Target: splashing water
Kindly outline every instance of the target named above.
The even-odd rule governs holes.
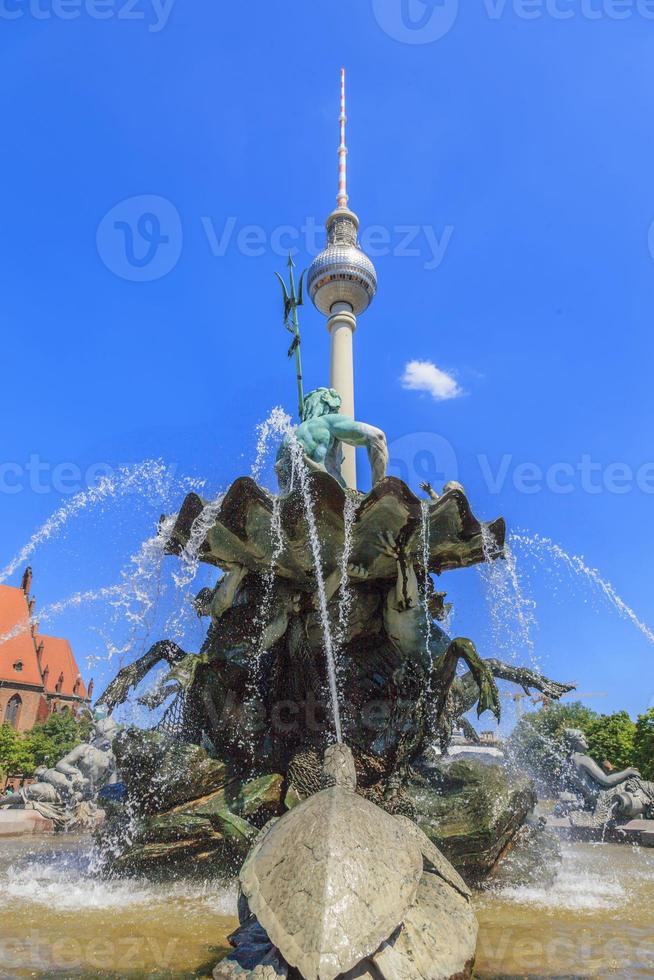
[[[283,533],[281,519],[281,498],[277,494],[273,498],[273,508],[271,516],[271,529],[270,527],[272,549],[270,566],[264,578],[264,588],[260,614],[257,619],[257,624],[260,629],[260,636],[253,664],[252,683],[255,688],[258,679],[261,660],[266,652],[265,643],[265,636],[269,621],[271,611],[277,567],[280,558],[284,547]]]
[[[109,603],[114,608],[114,620],[129,625],[129,635],[122,640],[122,645],[117,645],[111,635],[103,637],[106,654],[103,659],[108,663],[117,657],[123,658],[137,647],[140,640],[145,640],[153,626],[163,589],[162,584],[163,563],[176,519],[174,515],[161,519],[156,534],[147,538],[139,547],[138,551],[130,557],[125,568],[120,571],[120,583],[117,587],[117,597]],[[101,658],[86,658],[90,663]]]
[[[322,558],[322,551],[316,523],[313,500],[309,483],[309,472],[305,459],[303,449],[297,438],[290,416],[280,408],[273,409],[269,416],[258,428],[259,436],[256,461],[252,471],[254,477],[259,474],[272,436],[283,437],[291,454],[291,471],[290,490],[298,488],[302,499],[304,515],[309,535],[309,541],[312,555],[326,662],[333,719],[337,742],[342,743],[342,728],[340,714],[334,646],[329,619]]]
[[[307,523],[315,573],[327,666],[333,717],[337,742],[342,743],[342,732],[338,694],[335,659],[328,613],[328,605],[326,596],[321,549],[308,479],[308,472],[304,459],[302,448],[295,439],[292,444],[294,457],[296,457],[296,472],[302,497],[306,523]]]
[[[424,579],[421,597],[425,616],[425,641],[426,651],[431,664],[430,677],[429,682],[431,686],[431,673],[433,669],[433,658],[430,645],[432,636],[432,619],[429,607],[429,601],[431,580],[429,570],[430,548],[430,522],[429,501],[421,500],[421,524],[422,568]]]
[[[131,629],[129,637],[120,648],[114,646],[110,638],[106,643],[107,653],[106,660],[111,660],[114,656],[127,654],[132,650],[136,642],[138,631],[148,628],[148,620],[154,613],[160,593],[162,565],[175,521],[175,515],[163,519],[155,534],[141,543],[137,552],[128,559],[126,566],[120,573],[120,580],[118,584],[78,594],[45,607],[36,619],[53,618],[69,608],[78,608],[89,602],[106,600],[114,609],[117,616],[130,625]]]
[[[485,560],[483,565],[478,566],[478,572],[484,585],[490,614],[493,643],[496,649],[503,649],[515,660],[527,653],[532,663],[536,665],[535,647],[532,632],[536,625],[535,602],[525,597],[517,568],[516,557],[509,544],[505,544],[503,561],[492,558],[497,546],[488,525],[481,523],[482,544]]]
[[[589,912],[601,910],[615,910],[625,905],[630,898],[624,884],[613,871],[611,864],[611,852],[605,855],[595,847],[592,862],[588,860],[588,853],[568,844],[563,844],[564,859],[553,886],[548,888],[530,885],[522,885],[504,888],[498,893],[506,900],[520,904],[545,909],[566,909],[573,912]]]
[[[255,459],[251,471],[251,476],[254,481],[259,483],[261,479],[263,470],[270,448],[272,440],[287,435],[292,426],[290,416],[278,405],[270,413],[267,419],[257,426],[257,442]]]
[[[168,498],[174,486],[174,479],[169,467],[160,460],[149,460],[133,466],[122,467],[112,476],[103,477],[96,486],[77,494],[65,505],[57,510],[30,539],[27,543],[0,573],[0,583],[4,581],[28,560],[38,546],[51,539],[59,533],[71,519],[83,512],[109,499],[115,499],[131,493],[163,500]],[[189,488],[198,485],[198,481],[186,480],[182,482]]]
[[[130,636],[119,645],[97,625],[94,629],[101,637],[105,651],[105,656],[90,655],[86,657],[89,668],[102,662],[108,662],[115,656],[122,656],[131,652],[135,645],[139,630],[148,630],[148,621],[154,614],[161,590],[161,576],[162,564],[175,517],[163,519],[156,534],[143,541],[137,552],[130,557],[120,573],[120,581],[115,584],[77,592],[72,595],[43,606],[33,617],[25,619],[0,637],[0,646],[17,636],[34,628],[55,620],[65,612],[81,609],[91,603],[105,603],[113,612],[114,620],[130,625]]]
[[[195,578],[200,563],[199,558],[200,550],[208,532],[215,522],[225,495],[221,493],[213,500],[205,505],[200,513],[193,523],[188,540],[180,554],[181,570],[173,574],[173,578],[178,588],[183,589],[192,583]]]
[[[116,604],[128,621],[139,625],[144,624],[149,615],[153,612],[160,592],[162,565],[176,519],[175,515],[162,519],[156,534],[146,539],[140,546],[138,552],[130,557],[125,570],[121,571],[122,592],[120,600]]]
[[[353,544],[353,529],[357,506],[356,498],[346,494],[343,514],[344,526],[344,543],[339,565],[340,573],[338,616],[338,621],[336,637],[336,644],[339,649],[343,647],[346,639],[353,595],[349,585],[349,567]]]
[[[0,909],[8,906],[18,909],[33,906],[65,912],[86,913],[93,910],[117,912],[130,908],[161,906],[176,899],[209,900],[218,914],[231,915],[235,913],[236,891],[234,884],[227,886],[221,881],[208,888],[207,884],[167,883],[165,890],[144,879],[109,880],[96,877],[98,856],[91,845],[84,841],[72,846],[76,849],[66,853],[57,841],[49,851],[45,841],[38,840],[43,853],[26,854],[4,864],[0,876]]]
[[[112,626],[95,623],[89,629],[100,637],[105,655],[90,654],[86,657],[89,668],[116,656],[130,653],[140,637],[152,625],[162,588],[162,564],[175,518],[164,518],[155,533],[145,539],[119,572],[119,581],[114,584],[83,590],[43,606],[32,617],[21,622],[0,637],[0,646],[20,634],[53,621],[65,613],[82,609],[91,603],[100,603]],[[149,506],[161,505],[166,506],[181,493],[202,487],[203,481],[184,477],[175,478],[171,470],[160,461],[146,461],[138,465],[122,467],[112,476],[103,478],[96,487],[78,494],[48,520],[3,570],[0,574],[0,580],[6,578],[30,557],[37,548],[56,539],[69,524],[94,508],[102,508],[105,503],[134,496]],[[130,633],[125,638],[125,626]],[[116,628],[121,635],[116,638]]]
[[[543,563],[548,558],[552,558],[572,575],[584,579],[591,584],[608,603],[614,607],[621,617],[629,620],[650,642],[654,643],[654,633],[620,597],[611,583],[602,577],[598,570],[587,565],[581,556],[568,554],[562,547],[551,540],[537,534],[528,534],[522,531],[511,535],[511,542],[523,550],[525,554]]]
[[[167,636],[179,641],[184,636],[188,619],[196,616],[192,602],[193,596],[191,587],[196,579],[200,566],[200,551],[208,532],[216,520],[224,497],[222,493],[206,504],[193,523],[188,540],[179,555],[181,565],[172,574],[173,582],[180,595],[173,611],[167,620],[164,628]]]

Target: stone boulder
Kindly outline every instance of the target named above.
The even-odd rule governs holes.
[[[503,765],[445,758],[430,762],[423,759],[416,763],[405,791],[415,810],[416,822],[443,853],[468,883],[479,882],[488,876],[501,858],[536,805],[536,794],[529,779],[512,776]]]
[[[160,813],[174,806],[205,795],[225,786],[229,779],[228,769],[226,763],[211,758],[205,750],[199,746],[186,743],[159,732],[130,728],[124,730],[114,742],[114,752],[118,771],[125,788],[127,798],[140,814]]]
[[[181,742],[159,733],[130,729],[124,733],[116,747],[118,763],[125,788],[125,797],[119,805],[112,805],[109,818],[98,836],[107,869],[117,873],[143,872],[154,877],[203,875],[209,865],[226,876],[236,874],[259,828],[283,811],[284,780],[280,774],[268,774],[252,779],[243,779],[229,769],[226,764],[211,758],[203,748]]]

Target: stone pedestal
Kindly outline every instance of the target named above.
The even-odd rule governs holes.
[[[0,811],[0,838],[10,836],[27,836],[35,834],[47,834],[54,833],[54,823],[33,810],[8,809]]]

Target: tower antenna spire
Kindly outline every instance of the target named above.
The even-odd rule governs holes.
[[[348,152],[346,142],[346,124],[347,120],[346,111],[346,103],[345,80],[346,75],[345,68],[341,68],[341,75],[340,116],[340,143],[338,152],[339,158],[339,187],[337,199],[337,205],[339,209],[346,209],[348,204],[347,183],[347,156]]]
[[[327,317],[327,327],[331,337],[330,385],[340,397],[340,414],[355,419],[353,334],[357,326],[357,318],[367,310],[377,291],[377,277],[373,263],[363,252],[358,241],[359,218],[348,206],[347,175],[345,72],[343,67],[341,74],[339,169],[339,182],[336,208],[326,220],[327,246],[313,261],[308,272],[307,283],[309,294],[316,308]],[[356,489],[356,458],[354,446],[344,446],[341,473],[348,487]]]

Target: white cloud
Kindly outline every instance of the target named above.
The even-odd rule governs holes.
[[[407,363],[403,374],[400,380],[404,389],[429,392],[435,400],[448,400],[462,396],[464,392],[453,376],[438,368],[433,362],[414,360]]]

